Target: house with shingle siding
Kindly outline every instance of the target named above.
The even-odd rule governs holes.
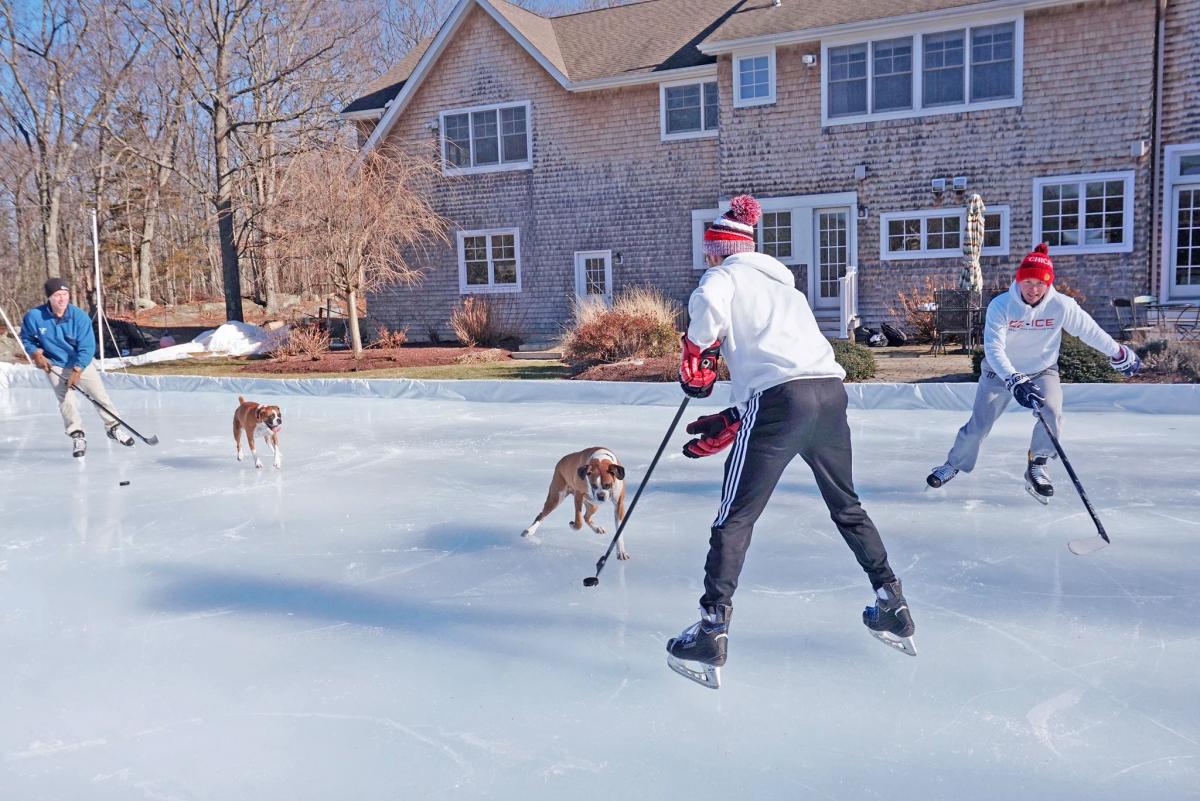
[[[445,336],[451,309],[465,296],[484,293],[502,305],[531,341],[551,340],[568,320],[573,298],[648,284],[683,302],[703,272],[699,241],[706,224],[736,193],[753,192],[765,209],[759,232],[762,249],[789,265],[829,335],[840,335],[854,316],[873,324],[893,318],[896,293],[924,285],[955,286],[960,269],[966,198],[979,192],[988,208],[982,264],[986,284],[1007,284],[1016,261],[1038,241],[1048,241],[1058,274],[1086,296],[1085,307],[1110,328],[1115,324],[1109,299],[1153,292],[1165,301],[1200,295],[1200,210],[1200,126],[1197,40],[1200,0],[990,0],[888,0],[815,4],[794,0],[658,0],[547,18],[499,0],[461,0],[439,32],[373,83],[342,114],[357,125],[363,149],[385,146],[437,154],[443,177],[432,186],[435,207],[454,224],[450,246],[428,253],[420,285],[388,287],[368,298],[369,316],[390,327],[408,324],[415,339],[435,329]]]

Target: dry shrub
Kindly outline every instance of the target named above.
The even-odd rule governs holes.
[[[1143,363],[1143,372],[1168,380],[1194,383],[1200,381],[1200,342],[1186,342],[1159,339],[1148,341],[1135,349]]]
[[[451,311],[450,326],[460,343],[468,347],[495,347],[506,341],[515,341],[518,337],[509,315],[491,298],[484,296],[467,296]]]
[[[278,343],[272,350],[272,354],[277,358],[302,357],[317,361],[330,350],[330,334],[324,327],[314,323],[300,323],[280,332]]]
[[[933,340],[936,334],[934,313],[929,309],[935,301],[935,290],[938,288],[931,277],[926,276],[922,285],[910,291],[898,291],[895,301],[889,306],[888,312],[893,318],[901,321],[907,333],[917,342],[928,342]]]
[[[471,351],[461,355],[456,358],[456,363],[463,364],[492,363],[501,361],[506,358],[506,352],[497,348],[490,348],[490,349]]]
[[[380,349],[390,349],[399,348],[405,345],[409,328],[406,326],[401,329],[395,330],[389,330],[386,325],[379,324],[374,339],[369,347]]]
[[[574,306],[573,324],[565,333],[560,345],[567,361],[578,363],[607,363],[635,357],[648,358],[667,356],[678,350],[680,336],[675,325],[680,313],[678,305],[653,288],[631,288],[617,297],[611,308],[594,299],[577,300]]]

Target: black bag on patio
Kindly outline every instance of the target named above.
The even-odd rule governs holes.
[[[870,328],[865,325],[859,325],[854,330],[853,334],[855,343],[865,345],[869,344],[872,337],[877,335],[881,332]]]
[[[907,344],[908,338],[904,332],[886,322],[881,325],[882,334],[886,337],[888,346],[898,346]]]

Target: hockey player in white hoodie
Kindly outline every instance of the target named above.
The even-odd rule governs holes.
[[[755,251],[754,226],[761,214],[758,203],[747,194],[731,200],[731,210],[720,216],[705,234],[704,245],[709,267],[689,301],[690,324],[684,340],[680,378],[685,394],[707,398],[716,380],[718,356],[725,355],[731,377],[733,406],[687,425],[688,433],[701,435],[684,445],[684,455],[695,458],[712,455],[733,444],[725,463],[721,502],[712,527],[701,604],[701,620],[667,643],[669,665],[677,672],[709,688],[717,688],[727,653],[727,635],[734,594],[754,527],[786,466],[798,455],[809,465],[832,519],[871,582],[877,601],[863,613],[863,621],[875,636],[898,649],[914,655],[912,618],[876,527],[861,506],[853,485],[844,370],[835,361],[831,346],[822,335],[804,295],[795,288],[793,276],[781,262]]]
[[[1072,298],[1057,293],[1053,286],[1054,271],[1046,243],[1040,244],[1022,260],[1008,292],[995,298],[987,308],[984,337],[985,357],[971,417],[960,430],[944,464],[934,469],[927,478],[929,487],[939,488],[961,472],[973,471],[982,444],[995,422],[1008,406],[1010,395],[1026,408],[1041,407],[1044,420],[1058,438],[1062,415],[1062,395],[1059,378],[1058,363],[1062,332],[1071,333],[1096,350],[1108,356],[1114,369],[1131,376],[1141,365],[1133,350],[1115,342]],[[1043,505],[1055,494],[1046,466],[1056,452],[1042,425],[1035,421],[1025,472],[1026,490]]]

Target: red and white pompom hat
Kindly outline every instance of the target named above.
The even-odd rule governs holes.
[[[1039,243],[1022,261],[1015,274],[1015,280],[1019,282],[1025,279],[1034,279],[1049,285],[1054,282],[1054,267],[1048,252],[1048,247],[1046,243]]]
[[[704,235],[704,250],[707,255],[716,255],[725,256],[737,253],[752,252],[757,248],[754,228],[761,216],[761,206],[751,195],[740,195],[731,200],[730,209],[718,217]]]

